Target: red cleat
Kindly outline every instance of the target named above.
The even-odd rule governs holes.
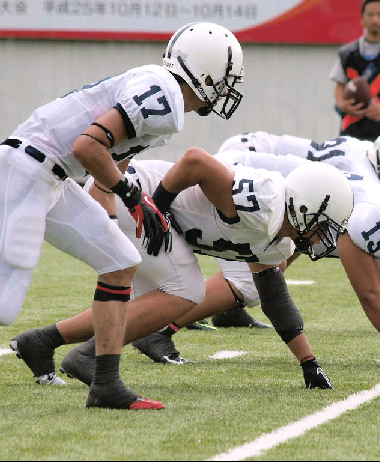
[[[147,398],[139,397],[137,400],[132,403],[129,407],[130,410],[158,410],[165,409],[165,405],[161,402],[152,400]]]

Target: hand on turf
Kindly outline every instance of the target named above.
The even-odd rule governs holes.
[[[335,390],[331,383],[329,378],[327,375],[319,365],[317,360],[314,358],[309,360],[308,360],[301,364],[303,372],[306,388],[310,389],[315,388],[330,389]]]

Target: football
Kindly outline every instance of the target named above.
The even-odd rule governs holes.
[[[349,81],[348,81],[345,87],[344,92],[345,99],[349,99],[354,98],[356,103],[362,103],[364,104],[363,108],[367,108],[371,100],[371,96],[370,87],[368,82],[366,78],[362,77],[358,77]]]

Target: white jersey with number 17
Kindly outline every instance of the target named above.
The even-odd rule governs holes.
[[[96,119],[113,108],[117,109],[123,117],[128,137],[125,141],[109,150],[116,163],[151,148],[168,143],[174,134],[182,130],[184,122],[184,104],[182,92],[174,77],[165,69],[157,65],[145,65],[85,86],[79,91],[75,90],[35,110],[30,117],[11,134],[11,138],[25,139],[33,146],[62,166],[70,177],[79,177],[84,175],[85,171],[71,153],[75,141]]]

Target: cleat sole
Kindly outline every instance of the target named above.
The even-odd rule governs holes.
[[[130,405],[129,409],[132,410],[160,410],[165,409],[165,405],[163,403],[149,399],[143,398],[139,398],[139,399],[135,401]]]

